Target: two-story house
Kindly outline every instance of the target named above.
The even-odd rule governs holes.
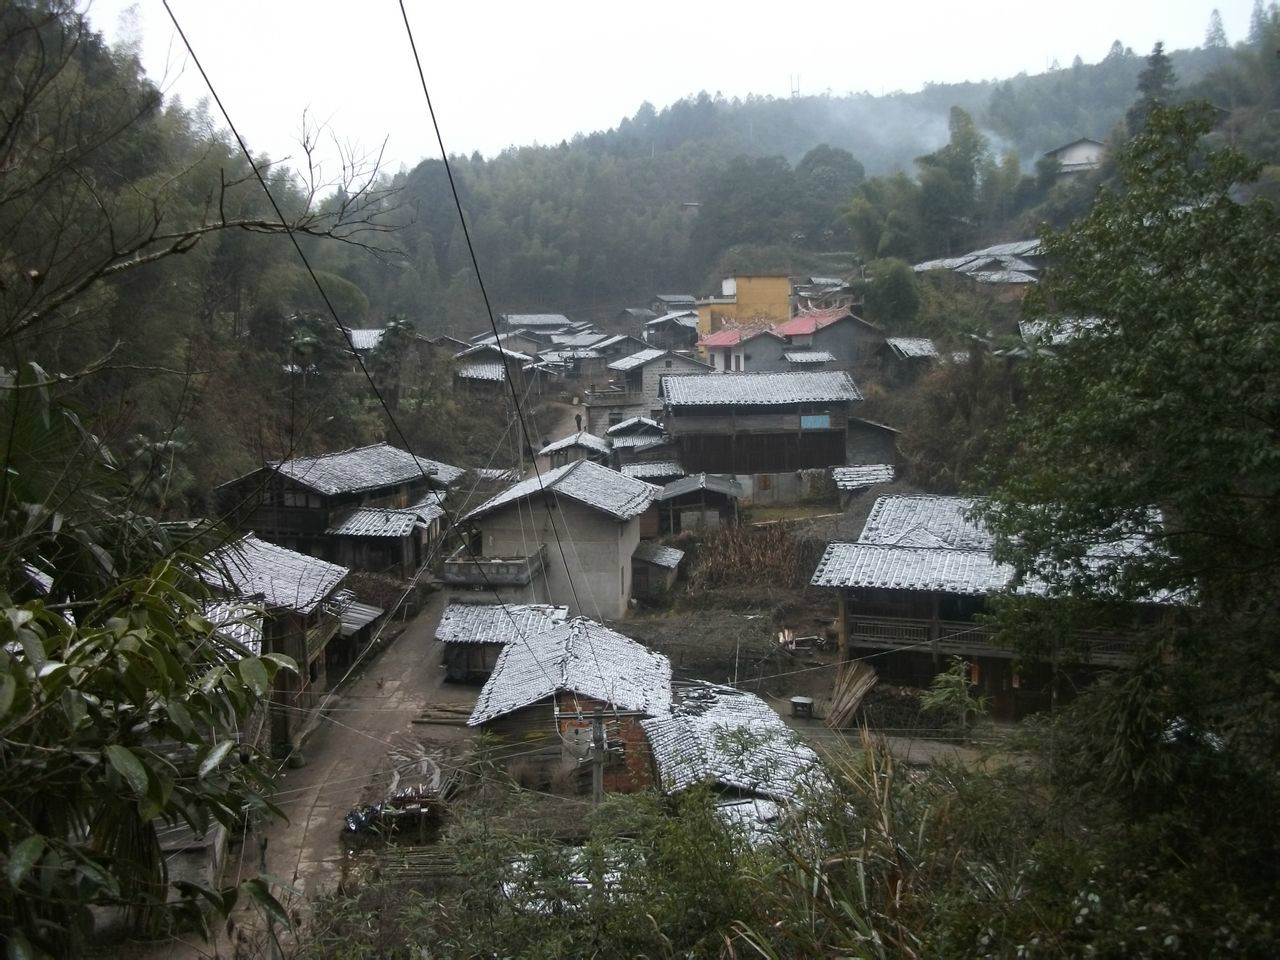
[[[614,378],[609,387],[590,390],[585,397],[588,431],[602,437],[610,427],[634,417],[660,418],[662,408],[659,389],[662,378],[707,373],[709,366],[697,360],[666,350],[651,347],[610,363],[608,368]]]
[[[414,455],[384,442],[329,454],[273,462],[216,488],[220,507],[238,530],[251,530],[265,540],[317,557],[367,570],[407,573],[418,567],[442,536],[442,500],[438,493],[461,479],[464,469]]]
[[[442,577],[457,591],[467,587],[492,598],[495,592],[504,600],[520,603],[548,603],[567,606],[572,613],[619,619],[626,614],[632,590],[632,556],[641,540],[641,517],[650,508],[660,489],[588,460],[579,460],[510,486],[465,515],[461,523],[469,529],[469,541],[446,561]]]

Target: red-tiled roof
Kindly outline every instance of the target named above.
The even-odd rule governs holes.
[[[699,339],[698,347],[706,348],[729,347],[738,345],[744,337],[744,331],[734,328],[724,328]]]
[[[847,308],[838,307],[824,310],[813,311],[800,314],[785,322],[774,327],[773,332],[781,336],[810,335],[850,314]]]

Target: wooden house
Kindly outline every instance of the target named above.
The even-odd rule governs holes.
[[[940,360],[939,352],[931,339],[921,338],[887,337],[880,352],[882,367],[890,377],[901,383],[913,382],[918,376]]]
[[[260,604],[264,611],[261,640],[262,650],[290,656],[298,666],[297,672],[282,670],[276,674],[270,708],[270,740],[277,755],[286,755],[300,745],[301,734],[310,714],[329,685],[327,669],[329,646],[340,633],[342,608],[352,597],[338,594],[349,569],[269,543],[250,534],[211,553],[206,559],[208,566],[201,575],[213,590],[224,597]]]
[[[631,557],[641,538],[641,519],[653,502],[659,487],[626,476],[589,460],[579,460],[514,484],[472,510],[461,520],[470,532],[469,549],[459,550],[444,563],[443,578],[457,591],[468,586],[491,596],[495,589],[508,601],[566,605],[574,615],[589,612],[614,619],[626,616],[632,585]]]
[[[700,473],[675,480],[664,485],[657,498],[657,508],[659,516],[659,531],[661,535],[676,534],[687,531],[718,527],[738,523],[738,503],[744,492],[741,484],[730,475]]]
[[[856,465],[897,464],[899,455],[897,447],[899,432],[896,428],[860,417],[849,417],[847,422],[846,453],[846,464]]]
[[[513,383],[518,394],[523,393],[525,386],[525,368],[535,362],[532,356],[509,349],[492,342],[480,342],[460,352],[454,356],[454,387],[462,392],[489,395],[509,393],[508,380]]]
[[[648,346],[666,350],[681,351],[693,350],[698,339],[698,315],[696,310],[690,310],[670,312],[647,322],[644,328],[644,338]]]
[[[829,367],[841,369],[850,369],[867,366],[873,361],[884,340],[884,334],[874,325],[858,317],[846,307],[836,307],[831,309],[805,311],[774,327],[772,332],[787,342],[785,354],[830,354]]]
[[[608,441],[585,431],[579,431],[547,444],[539,451],[538,456],[548,457],[551,468],[560,467],[584,458],[607,466],[611,456],[611,447]]]
[[[593,737],[593,715],[598,708],[604,711],[608,750],[604,773],[604,789],[611,792],[628,792],[646,788],[654,783],[652,759],[641,721],[668,714],[671,704],[671,666],[669,660],[631,639],[586,618],[577,617],[503,648],[479,696],[467,725],[485,730],[519,756],[520,762],[541,768],[548,780],[558,772],[579,770],[590,753]]]
[[[572,325],[571,321],[565,316],[561,314],[504,314],[502,318],[505,328],[509,331],[521,330],[527,333],[549,335],[562,333],[568,330]]]
[[[615,469],[639,460],[674,458],[676,452],[660,422],[648,417],[637,416],[627,419],[608,428],[606,435],[612,449],[612,464]]]
[[[706,373],[711,369],[700,361],[667,350],[649,348],[612,362],[607,366],[613,378],[609,387],[593,389],[586,395],[587,429],[597,435],[604,435],[609,427],[635,417],[661,418],[662,404],[659,393],[660,381],[665,378]]]
[[[946,665],[944,659],[957,654],[970,660],[972,680],[979,693],[991,696],[996,713],[1015,717],[1048,705],[1055,674],[1048,665],[1036,663],[998,642],[993,628],[979,621],[988,597],[1011,586],[1013,570],[992,557],[992,536],[969,516],[975,501],[958,497],[888,496],[876,500],[857,543],[829,543],[812,579],[812,585],[837,591],[841,650],[848,657],[876,655],[876,669],[887,682],[923,687]],[[1063,674],[1083,683],[1098,669],[1126,663],[1135,652],[1134,641],[1126,635],[1080,631],[1056,654]],[[1090,552],[1095,559],[1119,559],[1142,545],[1133,538],[1095,545]],[[1021,593],[1044,594],[1044,585],[1031,580],[1018,588]],[[1134,611],[1139,620],[1152,612],[1149,608]]]
[[[442,615],[434,637],[444,646],[442,656],[447,679],[454,682],[482,682],[489,677],[502,650],[564,622],[569,614],[566,607],[541,604],[507,604],[450,602]]]
[[[675,585],[679,566],[684,556],[684,551],[668,546],[661,545],[651,540],[642,540],[633,554],[633,594],[639,598],[654,599],[661,597]]]
[[[384,442],[334,453],[273,462],[215,488],[219,504],[235,528],[252,531],[262,539],[317,557],[362,570],[407,573],[419,566],[443,537],[443,499],[437,494],[458,481],[465,472],[462,468],[414,455]]]
[[[663,315],[679,311],[686,311],[695,310],[696,298],[689,294],[657,294],[649,307],[656,315]]]
[[[847,424],[853,406],[863,398],[846,372],[790,373],[753,373],[671,377],[663,379],[664,425],[680,449],[680,460],[689,473],[770,474],[813,468],[823,468],[846,463]]]

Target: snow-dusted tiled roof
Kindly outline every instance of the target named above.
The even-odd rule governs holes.
[[[626,334],[621,334],[610,336],[594,344],[593,347],[598,350],[603,351],[629,340],[636,341],[636,338]]]
[[[665,355],[668,351],[662,349],[650,348],[612,362],[608,365],[609,369],[621,372],[628,371]]]
[[[319,456],[296,458],[279,463],[278,473],[324,495],[359,492],[395,485],[419,478],[425,470],[444,485],[456,481],[465,471],[461,468],[414,455],[386,443],[380,443]]]
[[[641,721],[650,744],[662,790],[673,793],[706,783],[782,801],[793,799],[805,784],[816,788],[824,779],[817,755],[790,730],[780,716],[755,694],[725,686],[700,683],[677,686],[677,698],[670,715]]]
[[[598,346],[603,341],[608,339],[608,335],[598,332],[589,332],[587,333],[559,334],[551,336],[552,343],[564,348],[586,348]]]
[[[1029,284],[1038,282],[1035,277],[1022,271],[1012,270],[998,270],[994,271],[980,271],[969,274],[976,282],[992,284]]]
[[[445,643],[481,644],[485,643],[504,644],[521,642],[525,638],[536,635],[565,621],[568,614],[568,607],[543,604],[496,604],[451,602],[445,609],[435,634],[436,639]]]
[[[213,587],[235,597],[253,599],[261,596],[264,607],[288,609],[303,614],[309,614],[331,593],[348,573],[348,568],[317,559],[261,540],[251,533],[244,537],[213,552],[205,559],[210,566],[201,572],[202,578]]]
[[[565,496],[612,516],[620,521],[629,520],[646,510],[657,495],[659,488],[632,478],[588,460],[579,460],[570,464],[542,473],[541,486],[559,496]],[[539,494],[540,490],[538,477],[534,477],[514,484],[468,513],[463,519],[473,520],[519,500]]]
[[[621,474],[633,478],[656,478],[678,476],[684,474],[684,466],[677,461],[673,460],[639,462],[621,465]]]
[[[825,587],[897,589],[975,595],[983,595],[1004,589],[1013,577],[1012,567],[994,562],[989,551],[972,549],[952,549],[922,546],[838,542],[829,544],[811,580],[811,585]],[[1023,592],[1043,592],[1031,584],[1023,587]]]
[[[741,497],[744,493],[743,487],[732,475],[700,473],[670,482],[664,486],[658,496],[658,500],[664,500],[701,490],[707,490],[733,497]]]
[[[419,503],[403,508],[374,507],[368,506],[356,508],[331,524],[324,533],[337,536],[389,537],[397,538],[409,536],[416,527],[427,525],[444,514],[442,493],[432,490]]]
[[[467,723],[473,727],[561,692],[569,692],[608,704],[619,711],[656,716],[667,714],[671,705],[671,661],[629,638],[587,618],[579,617],[504,647]]]
[[[672,322],[680,322],[687,319],[692,319],[696,327],[697,315],[697,310],[676,310],[665,314],[647,322],[645,326],[656,326]]]
[[[966,515],[977,502],[969,498],[938,496],[885,496],[877,499],[865,523],[859,541],[865,543],[907,546],[942,547],[967,549],[990,550],[992,543],[991,535],[985,528],[967,519]]]
[[[784,357],[788,362],[800,364],[815,364],[833,362],[835,358],[833,354],[828,351],[797,351],[784,353]]]
[[[586,431],[579,431],[548,444],[538,452],[538,456],[545,456],[557,451],[577,447],[582,447],[597,453],[606,455],[611,452],[610,442]]]
[[[482,362],[478,363],[469,363],[458,366],[455,370],[455,375],[462,379],[500,382],[504,380],[505,372],[501,362]]]
[[[676,568],[685,555],[684,551],[673,547],[660,545],[653,541],[644,540],[639,543],[632,555],[633,561],[638,560],[670,569]]]
[[[500,365],[504,356],[510,361],[522,364],[534,359],[527,354],[504,347],[490,341],[479,343],[456,354],[455,359],[461,360],[469,357],[476,358],[487,358],[492,354],[492,362],[496,362]]]
[[[848,491],[861,489],[875,484],[892,482],[895,477],[895,467],[891,464],[872,464],[837,467],[832,468],[832,477],[838,489]]]
[[[669,441],[664,435],[644,434],[628,434],[610,438],[612,445],[614,449],[633,449],[637,450],[660,445]]]
[[[478,468],[474,471],[480,479],[491,482],[495,481],[500,482],[514,482],[519,479],[519,472],[514,468]]]
[[[852,401],[862,400],[861,395],[847,372],[840,371],[818,372],[747,373],[692,375],[664,378],[662,382],[667,401],[672,407],[711,405],[797,405],[805,403]]]
[[[385,332],[383,328],[363,329],[348,329],[348,334],[355,350],[359,351],[374,350],[381,341]]]
[[[692,295],[684,294],[658,294],[654,299],[665,304],[683,304],[685,303],[692,304],[696,302],[696,298]]]
[[[647,430],[661,433],[663,429],[662,424],[650,418],[641,416],[634,416],[607,428],[607,434],[611,437],[621,434],[640,432]]]
[[[227,638],[249,650],[253,656],[258,656],[261,652],[263,629],[263,617],[262,608],[239,600],[209,600],[202,603],[201,615],[214,626],[218,635]]]
[[[939,354],[932,340],[927,338],[902,338],[886,338],[885,342],[899,358],[908,359],[920,358],[939,359]]]
[[[556,326],[570,326],[570,321],[566,316],[559,314],[505,314],[504,319],[510,327],[541,328]]]

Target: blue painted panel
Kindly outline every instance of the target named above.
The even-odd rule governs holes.
[[[802,415],[800,419],[801,429],[831,429],[831,418],[829,414],[817,414],[815,415]]]

